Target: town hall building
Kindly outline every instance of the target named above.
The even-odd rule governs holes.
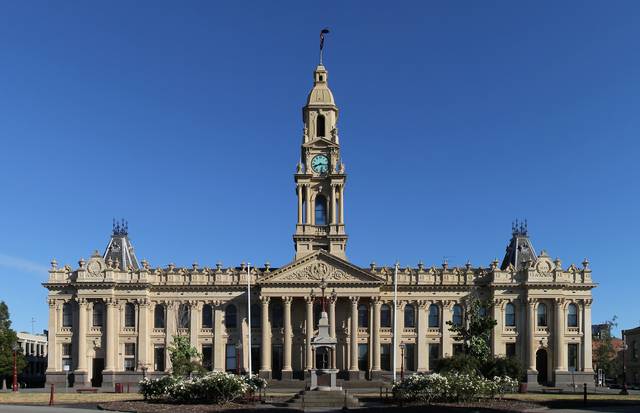
[[[437,266],[393,267],[359,266],[346,259],[347,236],[344,208],[346,172],[342,159],[338,123],[339,111],[328,83],[328,72],[321,63],[313,71],[313,85],[303,109],[304,125],[300,158],[294,177],[297,199],[293,261],[279,267],[222,266],[202,267],[195,263],[190,267],[158,266],[136,257],[125,222],[116,222],[106,250],[79,261],[77,267],[61,266],[53,259],[47,283],[49,310],[49,337],[47,383],[62,384],[71,377],[75,386],[102,386],[111,390],[115,383],[135,383],[144,376],[160,376],[172,371],[168,350],[175,336],[185,336],[200,351],[202,365],[208,369],[255,373],[272,380],[302,380],[316,362],[311,343],[320,313],[320,284],[324,283],[330,335],[338,341],[332,359],[344,380],[375,380],[389,378],[394,365],[407,373],[431,371],[437,360],[463,351],[461,343],[445,323],[463,324],[467,305],[472,297],[490,301],[490,315],[497,321],[490,343],[494,355],[518,357],[526,367],[530,388],[539,384],[562,386],[572,382],[593,384],[591,329],[592,276],[588,261],[568,266],[533,247],[526,224],[514,224],[504,259],[483,266],[450,267],[447,262]],[[397,275],[397,305],[394,306],[394,279]]]

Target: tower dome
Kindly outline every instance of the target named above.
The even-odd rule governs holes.
[[[331,91],[328,86],[328,73],[323,65],[318,65],[314,72],[314,85],[307,98],[307,106],[311,107],[315,106],[320,107],[331,106],[335,106],[335,102]]]

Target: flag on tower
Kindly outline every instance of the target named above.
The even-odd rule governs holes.
[[[322,29],[320,35],[320,50],[322,50],[324,45],[324,35],[329,33],[329,32],[328,28],[324,28],[326,29]]]

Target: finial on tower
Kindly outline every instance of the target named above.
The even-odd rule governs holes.
[[[124,235],[124,236],[128,235],[128,223],[124,218],[119,221],[114,218],[113,221],[112,227],[113,235],[120,236]]]
[[[327,34],[329,33],[329,29],[327,28],[325,28],[321,30],[320,35],[320,47],[319,64],[322,65],[323,65],[323,51],[325,34]]]

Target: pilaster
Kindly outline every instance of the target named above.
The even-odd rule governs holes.
[[[417,303],[418,311],[417,336],[417,348],[418,368],[418,372],[425,372],[429,370],[428,357],[428,344],[426,336],[428,328],[428,322],[427,324],[429,302],[422,300]]]

